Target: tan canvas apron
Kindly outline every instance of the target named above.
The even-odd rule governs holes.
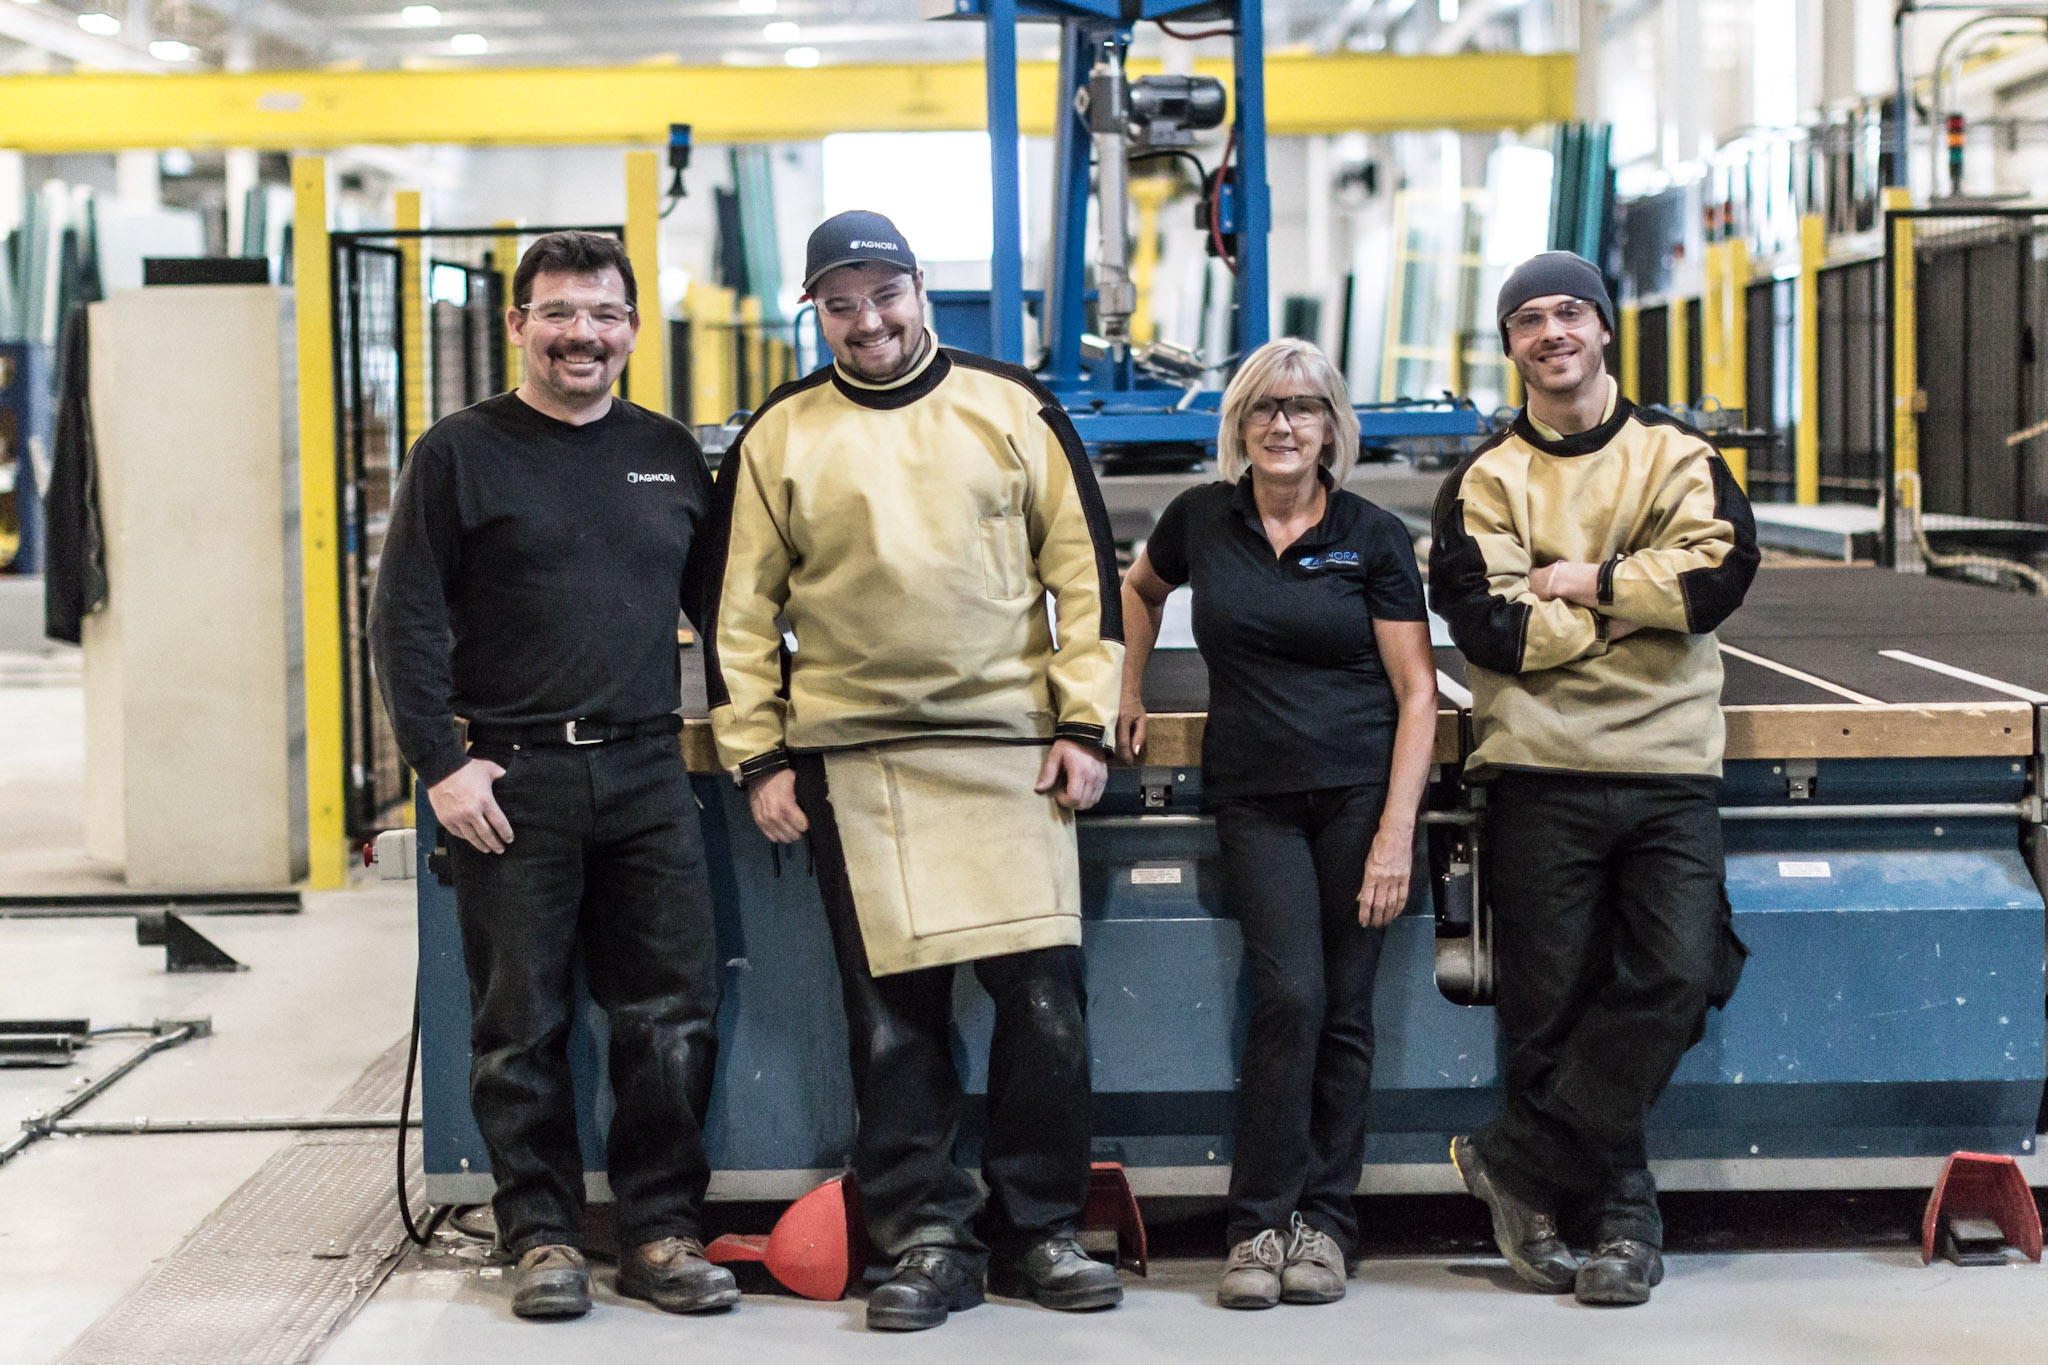
[[[832,752],[824,756],[829,791],[871,971],[878,976],[1081,941],[1079,878],[1072,813],[1032,789],[1046,755],[1043,746],[935,739]]]

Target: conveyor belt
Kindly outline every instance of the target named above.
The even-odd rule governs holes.
[[[1960,703],[2015,699],[2015,694],[1967,682],[1887,655],[1881,651],[1903,651],[2030,691],[2048,695],[2048,601],[1947,580],[1856,566],[1762,568],[1744,606],[1718,632],[1722,644],[1885,704]],[[1724,704],[1733,706],[1830,704],[1851,699],[1734,654],[1724,653]],[[1453,649],[1436,650],[1438,666],[1455,681],[1464,682],[1463,659]]]

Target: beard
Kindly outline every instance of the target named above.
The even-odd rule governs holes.
[[[608,389],[613,381],[609,375],[614,352],[602,344],[586,345],[560,345],[550,348],[546,353],[547,364],[541,367],[541,377],[547,386],[565,394],[580,396],[589,396]],[[578,363],[595,362],[595,371],[587,378],[565,372],[561,366]]]

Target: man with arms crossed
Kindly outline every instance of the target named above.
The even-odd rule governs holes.
[[[1435,503],[1430,598],[1468,662],[1477,742],[1467,773],[1488,786],[1486,829],[1506,1107],[1489,1124],[1452,1142],[1452,1157],[1469,1191],[1489,1205],[1497,1243],[1517,1274],[1536,1288],[1599,1304],[1641,1304],[1661,1277],[1662,1224],[1644,1150],[1643,1118],[1703,1029],[1707,1009],[1732,995],[1744,952],[1731,929],[1716,795],[1723,748],[1722,671],[1713,630],[1739,606],[1759,563],[1749,505],[1720,457],[1697,431],[1621,399],[1602,354],[1612,338],[1612,306],[1598,269],[1570,252],[1549,252],[1521,265],[1504,284],[1496,307],[1504,346],[1526,386],[1527,403],[1510,430],[1482,447],[1447,479]],[[1594,1254],[1580,1265],[1558,1235],[1557,1217],[1584,1213],[1592,1221]]]
[[[572,1009],[571,970],[580,949],[592,998],[608,1012],[613,1100],[606,1168],[619,1205],[619,1292],[679,1313],[725,1308],[739,1300],[732,1273],[706,1261],[696,1235],[709,1175],[701,1128],[712,1082],[719,976],[698,815],[678,743],[678,608],[699,616],[710,478],[688,428],[611,396],[639,329],[634,272],[618,240],[597,234],[564,231],[536,239],[516,268],[508,326],[525,359],[521,386],[443,419],[418,440],[404,469],[382,558],[371,623],[375,665],[399,745],[451,841],[452,867],[472,1003],[471,1105],[491,1158],[500,1243],[519,1259],[513,1311],[526,1318],[569,1317],[588,1311],[583,1185],[566,1042]],[[467,718],[467,753],[454,718]]]
[[[754,820],[778,844],[808,840],[841,975],[858,1115],[853,1161],[869,1233],[896,1270],[868,1299],[870,1328],[920,1330],[979,1303],[991,1250],[994,1289],[1062,1309],[1107,1308],[1122,1297],[1114,1268],[1088,1259],[1074,1239],[1090,1180],[1090,1093],[1073,814],[1100,798],[1123,661],[1118,588],[1105,514],[1084,451],[1056,401],[1024,370],[939,346],[925,325],[922,278],[903,235],[882,215],[855,211],[827,220],[810,238],[804,281],[835,363],[778,391],[750,422],[721,467],[714,520],[726,540],[707,635],[711,718],[722,762],[745,784]],[[982,1168],[990,1198],[952,1160],[962,1096],[949,1042],[954,964],[970,961],[995,1005]]]

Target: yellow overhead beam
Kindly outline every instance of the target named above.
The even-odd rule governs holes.
[[[38,154],[164,147],[311,150],[370,144],[590,145],[661,142],[669,122],[691,122],[698,143],[812,140],[832,132],[978,129],[985,126],[984,66],[973,62],[797,68],[662,67],[147,74],[98,73],[0,76],[0,148]],[[1415,129],[1483,130],[1526,127],[1575,117],[1573,54],[1474,53],[1445,56],[1366,54],[1272,56],[1266,63],[1268,129],[1274,135]],[[1019,70],[1019,120],[1026,135],[1053,132],[1056,67],[1026,62]],[[1198,62],[1199,72],[1228,78],[1227,62]],[[1158,69],[1140,61],[1133,73]]]

